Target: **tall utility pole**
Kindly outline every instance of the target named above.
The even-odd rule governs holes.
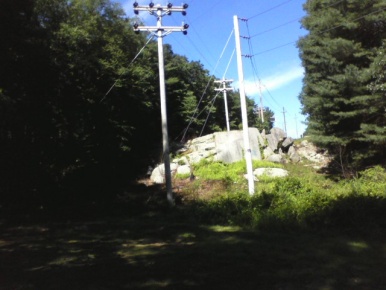
[[[283,106],[283,110],[284,124],[285,131],[287,134],[286,120],[286,115],[285,117],[286,112],[284,107]]]
[[[260,108],[261,120],[263,124],[264,122],[264,113],[263,100],[261,86],[261,82],[259,79],[259,84],[260,100]]]
[[[172,185],[169,152],[170,154],[168,132],[167,117],[166,94],[165,82],[164,63],[163,41],[163,37],[173,32],[183,32],[185,35],[189,26],[183,23],[181,27],[165,26],[162,25],[162,16],[169,15],[173,12],[180,12],[184,15],[186,15],[187,4],[183,4],[182,6],[174,6],[169,2],[165,7],[159,4],[155,5],[152,1],[148,6],[141,6],[135,1],[133,5],[134,9],[134,13],[137,14],[141,11],[146,11],[155,16],[157,20],[157,26],[139,26],[136,22],[134,25],[134,31],[138,32],[142,31],[146,31],[150,32],[158,38],[158,49],[159,71],[160,93],[161,113],[162,125],[163,147],[164,168],[165,174],[165,179],[167,194],[167,199],[170,205],[174,205],[174,198],[172,189]]]
[[[248,122],[246,100],[244,82],[244,78],[243,69],[241,49],[240,36],[238,18],[235,14],[234,19],[234,25],[235,33],[236,49],[238,68],[239,81],[240,99],[242,114],[243,135],[244,143],[244,147],[247,170],[247,174],[249,190],[249,194],[254,195],[254,181],[252,161],[252,154],[250,146]]]
[[[227,132],[231,131],[230,130],[229,118],[228,109],[227,95],[227,91],[232,91],[233,89],[234,88],[227,87],[227,83],[230,83],[234,81],[232,80],[228,80],[222,79],[224,80],[218,80],[214,82],[217,83],[222,83],[223,87],[221,88],[216,88],[215,91],[223,91],[224,102],[225,106],[226,124],[227,128]]]

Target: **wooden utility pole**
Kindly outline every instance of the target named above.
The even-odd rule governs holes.
[[[236,49],[238,68],[239,83],[240,97],[241,108],[242,114],[243,136],[244,142],[244,150],[247,168],[247,176],[248,180],[249,194],[253,195],[255,190],[254,189],[254,181],[252,161],[252,154],[250,146],[249,133],[248,121],[246,101],[244,82],[244,78],[243,69],[241,49],[240,36],[238,18],[235,14],[234,19],[234,25],[235,33]]]
[[[229,116],[228,111],[227,92],[228,91],[232,91],[233,89],[234,88],[227,87],[227,83],[230,83],[234,81],[232,80],[228,80],[222,79],[224,80],[218,80],[214,82],[217,83],[222,83],[223,87],[221,88],[216,88],[215,91],[222,91],[223,93],[225,109],[226,121],[227,132],[228,131],[229,133],[230,129]]]
[[[134,25],[134,31],[138,32],[142,31],[146,31],[150,32],[158,38],[158,53],[159,71],[160,93],[161,112],[163,143],[163,155],[164,163],[165,179],[167,194],[167,199],[170,205],[174,205],[174,196],[172,190],[172,185],[170,163],[170,155],[167,119],[166,92],[165,80],[164,63],[163,41],[163,37],[173,32],[183,32],[185,35],[189,26],[183,23],[181,27],[165,26],[162,25],[162,16],[169,15],[173,12],[180,12],[184,15],[186,15],[187,4],[175,7],[170,3],[165,6],[159,4],[155,5],[151,1],[149,5],[142,6],[135,1],[133,5],[134,9],[134,13],[137,14],[141,11],[146,11],[155,16],[157,20],[157,26],[139,26],[136,22]]]

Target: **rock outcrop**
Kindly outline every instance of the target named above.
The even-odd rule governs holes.
[[[203,159],[209,159],[226,163],[231,163],[239,161],[244,158],[244,150],[243,131],[232,131],[228,132],[218,132],[190,140],[179,149],[177,153],[179,157],[172,160],[171,165],[172,174],[185,174],[187,175],[191,173],[190,165],[200,162]],[[318,152],[317,148],[308,141],[302,141],[299,145],[294,145],[294,140],[286,135],[284,131],[278,128],[272,128],[269,135],[264,132],[259,132],[258,128],[249,128],[250,150],[251,148],[252,159],[257,160],[266,160],[278,163],[292,162],[297,163],[305,159],[318,164],[317,166],[325,166],[328,161],[327,153]],[[151,181],[155,183],[164,183],[164,164],[159,164],[151,173]],[[272,172],[267,169],[262,173],[258,172],[255,174],[271,174]],[[282,171],[280,176],[286,176]]]

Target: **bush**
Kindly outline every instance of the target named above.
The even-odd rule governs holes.
[[[355,228],[365,228],[370,226],[379,227],[386,226],[386,171],[378,166],[361,173],[359,178],[349,181],[333,182],[326,182],[320,187],[320,179],[315,179],[296,177],[290,177],[270,181],[270,186],[260,186],[260,191],[251,197],[247,192],[246,188],[237,190],[235,186],[227,187],[228,192],[207,201],[200,201],[195,203],[195,214],[203,221],[213,224],[228,224],[246,227],[263,228],[279,228],[283,229],[294,228],[320,228],[324,227]]]
[[[244,160],[228,164],[220,162],[214,162],[203,159],[198,163],[194,165],[194,174],[199,177],[203,179],[210,180],[220,180],[232,182],[238,182],[244,179],[243,177],[247,170],[246,168],[246,164]],[[282,165],[267,161],[261,161],[253,160],[253,168],[265,167],[274,168],[282,168]]]
[[[351,181],[351,185],[353,190],[355,194],[375,197],[379,197],[386,198],[386,170],[379,166],[374,167],[359,173],[359,178]]]

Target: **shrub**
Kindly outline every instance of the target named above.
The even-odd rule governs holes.
[[[221,178],[227,177],[229,182],[224,186],[223,191],[206,201],[201,200],[194,204],[195,214],[203,221],[214,224],[229,224],[247,227],[267,228],[271,229],[278,228],[284,229],[293,228],[317,228],[334,226],[341,228],[366,228],[370,226],[381,227],[386,225],[386,173],[383,168],[375,167],[360,173],[358,178],[349,181],[345,180],[338,182],[328,180],[321,176],[315,177],[308,176],[300,177],[289,176],[283,179],[277,179],[257,184],[258,192],[251,197],[247,192],[246,182],[234,183],[230,176],[243,172],[243,165],[240,163],[233,167],[229,165],[218,163],[210,166],[211,170],[218,168],[226,169]]]
[[[386,198],[386,170],[379,166],[374,167],[359,173],[359,178],[351,181],[351,185],[353,190],[355,194],[360,195]]]
[[[210,180],[221,180],[231,182],[238,182],[244,179],[243,177],[247,170],[246,168],[246,164],[244,160],[236,162],[230,164],[226,164],[221,162],[213,162],[205,159],[194,165],[194,174],[199,177],[203,179]],[[261,161],[253,160],[253,168],[263,167],[276,168],[282,168],[282,165],[267,161]]]

